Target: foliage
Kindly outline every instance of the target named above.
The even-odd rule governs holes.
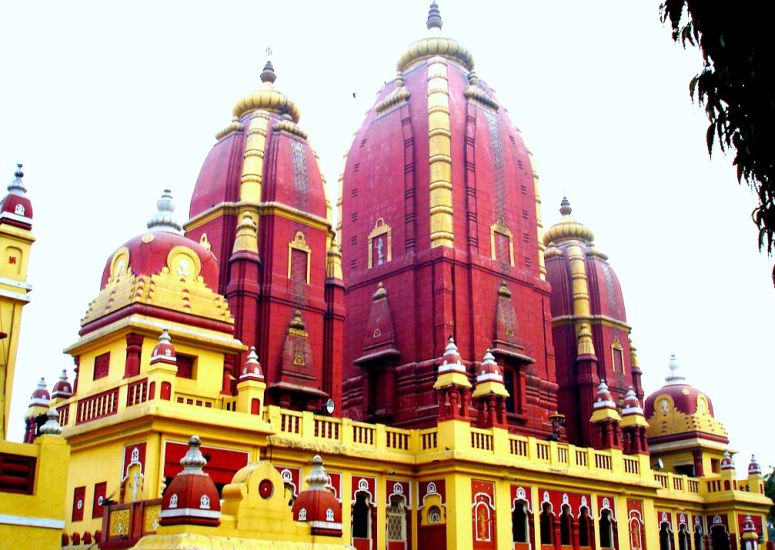
[[[775,501],[775,469],[768,474],[764,478],[764,491],[766,496]],[[775,523],[775,504],[770,507],[767,519],[770,524]]]
[[[704,107],[710,123],[706,133],[707,148],[710,154],[715,141],[724,151],[734,147],[738,181],[745,180],[758,196],[759,204],[751,214],[759,230],[759,247],[771,254],[775,249],[775,64],[772,57],[775,50],[775,31],[771,22],[771,3],[748,0],[737,2],[725,2],[710,0],[665,0],[661,7],[662,22],[669,22],[674,40],[685,46],[689,45],[699,47],[703,60],[703,69],[691,81],[689,87],[690,95]]]

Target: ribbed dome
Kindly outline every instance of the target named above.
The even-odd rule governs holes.
[[[656,408],[662,407],[656,403],[660,397],[668,397],[672,402],[672,406],[679,412],[690,415],[700,412],[714,417],[714,411],[711,399],[703,392],[687,382],[685,377],[678,373],[679,365],[675,355],[672,355],[669,362],[670,374],[665,379],[667,383],[661,388],[652,393],[646,398],[644,410],[646,418],[653,416]]]

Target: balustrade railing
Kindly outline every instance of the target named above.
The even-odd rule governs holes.
[[[81,424],[85,423],[116,414],[118,407],[119,388],[115,388],[80,400],[77,405],[76,424]]]

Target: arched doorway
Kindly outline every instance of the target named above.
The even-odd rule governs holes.
[[[527,501],[523,500],[515,500],[512,511],[512,540],[514,544],[514,548],[529,548],[532,541],[531,534],[531,514],[530,514]]]
[[[673,546],[672,529],[669,523],[665,522],[661,522],[659,532],[659,536],[660,550],[673,550]]]
[[[728,531],[724,525],[714,525],[711,529],[710,533],[711,543],[711,548],[714,550],[730,550],[730,540]]]
[[[539,517],[540,529],[540,543],[542,547],[549,548],[553,548],[554,515],[552,511],[552,505],[548,502],[544,502],[541,507],[541,512]]]
[[[561,547],[572,547],[572,518],[569,505],[565,504],[561,508],[560,523],[560,543]]]
[[[678,537],[678,546],[679,550],[691,550],[691,542],[689,533],[688,528],[686,524],[682,524],[679,526]]]
[[[358,550],[372,550],[371,523],[371,508],[370,495],[362,491],[358,491],[355,496],[355,500],[352,506],[352,532],[353,546]]]
[[[601,511],[599,523],[599,534],[600,548],[615,548],[614,539],[614,532],[611,510],[605,509]]]
[[[581,506],[580,511],[578,524],[579,538],[579,548],[586,548],[594,546],[593,537],[593,522],[589,510],[586,506]]]

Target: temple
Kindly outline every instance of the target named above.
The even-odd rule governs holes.
[[[752,550],[767,545],[766,518],[770,505],[759,463],[736,458],[709,396],[688,382],[672,356],[664,387],[646,396],[620,284],[607,256],[595,246],[593,233],[564,198],[554,224],[544,228],[534,158],[491,87],[476,73],[473,54],[443,32],[439,6],[431,3],[424,35],[399,55],[395,76],[381,88],[346,156],[335,217],[316,155],[301,124],[301,108],[281,90],[274,64],[266,62],[255,90],[239,98],[200,171],[185,221],[180,224],[172,191],[165,188],[136,234],[106,254],[104,269],[67,353],[73,366],[47,373],[33,391],[24,421],[24,444],[5,441],[22,306],[29,301],[26,271],[32,244],[32,207],[19,168],[0,207],[0,329],[3,339],[0,462],[0,541],[28,538],[41,548],[196,548],[409,550],[568,549]]]

